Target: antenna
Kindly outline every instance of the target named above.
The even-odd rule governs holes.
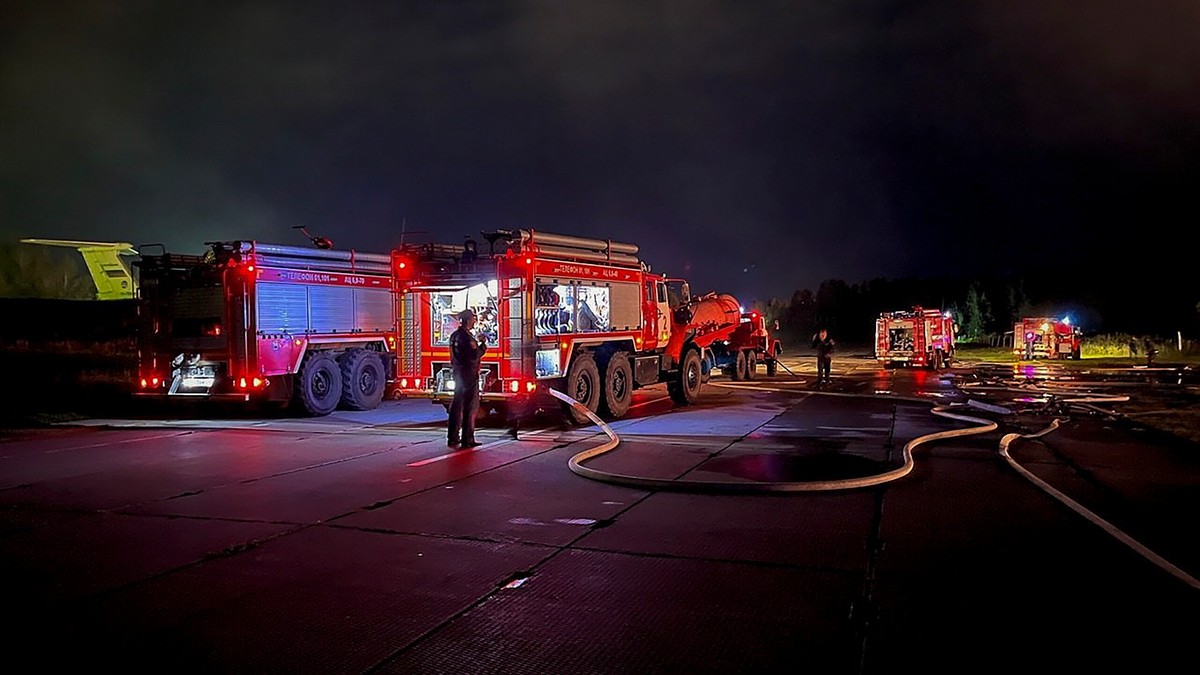
[[[402,217],[401,226],[401,230],[399,240],[398,248],[404,248],[406,235],[409,234],[407,230],[407,219]],[[410,234],[428,234],[429,230],[414,230]]]

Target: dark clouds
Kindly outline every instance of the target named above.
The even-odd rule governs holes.
[[[0,9],[0,233],[7,239],[29,236],[115,239],[192,249],[207,239],[250,238],[301,243],[291,226],[302,224],[344,246],[383,251],[398,241],[403,223],[412,236],[454,240],[490,227],[530,228],[637,242],[656,269],[690,276],[696,285],[751,297],[784,296],[822,280],[1012,272],[1047,263],[1128,273],[1131,232],[1173,241],[1197,222],[1190,194],[1200,158],[1200,9],[1191,2],[1097,2],[1079,10],[1033,0],[977,2],[592,2],[180,2],[9,2]]]

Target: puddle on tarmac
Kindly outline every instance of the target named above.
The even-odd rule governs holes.
[[[717,472],[744,479],[766,482],[804,482],[866,477],[894,468],[887,463],[868,459],[860,456],[831,452],[823,452],[818,454],[801,456],[782,453],[766,453],[714,458],[700,467],[707,471]]]

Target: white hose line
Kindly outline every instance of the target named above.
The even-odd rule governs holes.
[[[602,471],[583,466],[583,462],[616,448],[621,440],[608,425],[585,406],[566,395],[551,388],[550,393],[593,421],[609,438],[605,443],[576,454],[568,461],[572,472],[589,479],[640,489],[686,491],[703,491],[747,493],[777,493],[844,490],[872,486],[896,480],[909,474],[915,465],[911,450],[922,444],[940,439],[990,432],[999,426],[991,421],[948,412],[945,407],[936,407],[931,411],[937,415],[957,420],[979,423],[979,427],[938,432],[910,440],[903,448],[903,465],[895,469],[876,475],[857,478],[823,481],[779,482],[704,481],[681,479],[656,479]]]
[[[1044,491],[1082,516],[1162,569],[1196,589],[1200,589],[1200,581],[1185,572],[1149,549],[1137,541],[1063,493],[1050,485],[1016,462],[1007,451],[1009,446],[1015,439],[1033,439],[1048,433],[1059,427],[1059,422],[1057,418],[1043,430],[1030,434],[1009,433],[1002,437],[999,448],[1000,453],[1012,468]]]

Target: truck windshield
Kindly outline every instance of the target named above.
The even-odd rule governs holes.
[[[666,285],[667,289],[669,306],[672,308],[677,308],[684,305],[691,300],[689,284],[681,279],[666,279]]]

